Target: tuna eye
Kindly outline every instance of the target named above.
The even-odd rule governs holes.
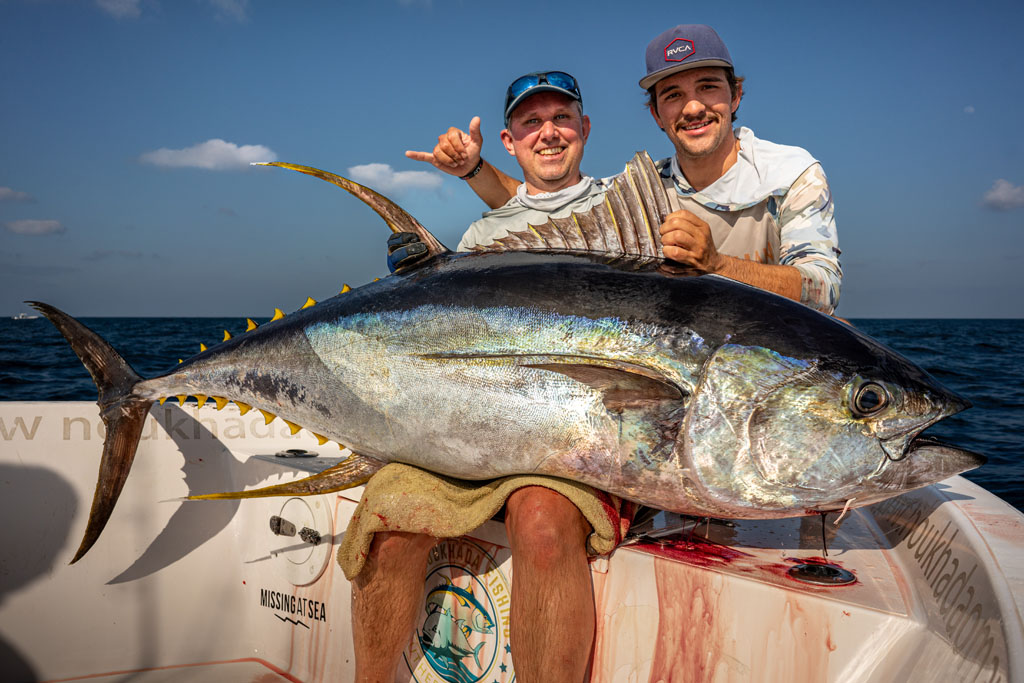
[[[854,412],[862,416],[867,416],[877,412],[883,408],[888,402],[888,395],[884,387],[878,384],[868,382],[858,388],[853,401]]]

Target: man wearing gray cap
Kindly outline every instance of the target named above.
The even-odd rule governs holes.
[[[708,273],[716,273],[783,295],[831,314],[837,302],[841,276],[830,192],[819,164],[804,150],[758,140],[746,127],[733,131],[732,124],[742,96],[742,79],[735,77],[729,52],[712,28],[699,26],[677,26],[654,39],[647,48],[646,74],[639,84],[649,92],[651,114],[674,146],[676,154],[657,163],[672,209],[660,229],[665,257]],[[408,156],[465,179],[493,210],[470,227],[459,249],[488,243],[527,223],[544,223],[547,215],[564,216],[573,211],[583,213],[601,198],[605,184],[575,173],[561,174],[560,160],[581,152],[590,126],[578,128],[576,144],[553,134],[550,125],[521,103],[543,102],[545,96],[568,99],[553,86],[548,93],[531,90],[555,72],[528,75],[512,83],[506,101],[506,126],[501,141],[524,170],[524,184],[503,174],[482,160],[479,119],[474,118],[467,133],[451,127],[432,152],[406,152]],[[524,589],[519,559],[514,557],[514,588],[535,598],[521,626],[533,618],[534,627],[512,632],[517,680],[566,681],[582,679],[593,637],[594,611],[585,562],[548,581],[547,593],[537,584]],[[587,530],[581,514],[557,496],[544,502],[545,507],[519,506],[516,493],[508,499],[510,543],[515,554],[518,546],[515,518],[525,511],[534,522],[547,521],[555,533],[528,535],[535,539],[546,537],[554,549],[575,548],[574,560],[582,558],[582,536]],[[389,266],[399,269],[425,251],[423,244],[389,241]],[[522,123],[547,128],[548,140],[521,136],[515,131],[521,113]],[[538,654],[555,634],[561,646],[558,658],[545,660]],[[379,558],[396,557],[391,570],[399,572],[403,551],[379,553]],[[546,563],[557,564],[556,554],[537,553]],[[537,598],[545,594],[557,599],[544,603]],[[413,573],[422,576],[422,564]],[[560,510],[557,520],[549,511]]]
[[[648,45],[646,56],[647,74],[639,84],[648,91],[650,112],[674,146],[677,154],[658,163],[673,211],[661,227],[665,256],[703,271],[716,273],[789,297],[831,314],[838,302],[841,273],[830,191],[821,166],[803,149],[758,140],[748,128],[733,129],[732,124],[742,96],[742,81],[735,76],[729,51],[714,30],[704,25],[680,25],[661,34]]]
[[[796,300],[828,314],[838,305],[841,273],[830,189],[820,164],[802,148],[779,145],[756,138],[748,128],[732,128],[743,93],[743,80],[735,76],[731,56],[716,31],[705,25],[680,25],[662,33],[649,43],[645,57],[646,74],[639,85],[648,91],[650,113],[675,147],[675,154],[657,163],[673,210],[660,228],[665,256],[706,273],[717,273]],[[480,165],[486,172],[470,185],[492,208],[506,201],[517,183],[480,160],[479,124],[467,134],[453,128],[443,135],[430,158],[414,156],[450,173]]]

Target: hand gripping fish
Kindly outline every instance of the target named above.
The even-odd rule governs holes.
[[[402,208],[364,186],[314,168],[272,163],[336,183],[371,206],[395,232],[415,232],[429,249],[427,258],[398,273],[272,321],[207,349],[156,378],[143,379],[102,339],[69,316],[44,303],[33,304],[61,331],[95,379],[107,434],[87,530],[73,562],[81,558],[99,537],[127,478],[149,408],[164,397],[192,395],[254,408],[349,447],[356,456],[307,479],[261,489],[192,498],[300,495],[338,491],[364,482],[386,462],[404,462],[456,478],[481,480],[519,473],[535,473],[575,480],[651,507],[692,515],[722,518],[779,518],[867,505],[982,465],[984,457],[918,435],[923,429],[969,406],[914,364],[850,326],[796,302],[722,277],[686,275],[662,257],[658,228],[669,207],[651,158],[637,154],[601,204],[586,214],[550,220],[467,254],[452,254]]]

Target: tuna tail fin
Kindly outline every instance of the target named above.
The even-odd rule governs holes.
[[[291,482],[251,490],[208,494],[189,496],[186,500],[210,500],[254,498],[290,495],[295,496],[314,495],[339,491],[363,484],[386,463],[374,458],[355,454],[342,462],[312,476]]]
[[[73,564],[83,557],[99,537],[111,514],[131,468],[152,401],[132,396],[132,388],[142,379],[108,343],[84,325],[65,313],[47,304],[38,302],[27,302],[50,320],[66,339],[92,376],[99,393],[98,403],[106,432],[97,482],[86,530],[79,548],[71,562]]]
[[[336,174],[311,167],[281,162],[255,162],[251,165],[276,166],[313,176],[341,187],[358,198],[380,215],[394,233],[409,232],[417,234],[420,240],[428,249],[428,258],[450,251],[413,217],[391,200],[369,188]]]

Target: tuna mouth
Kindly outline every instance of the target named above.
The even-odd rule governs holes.
[[[931,418],[921,424],[915,426],[903,433],[880,440],[880,444],[890,461],[897,462],[904,460],[914,450],[918,447],[918,442],[930,442],[935,440],[919,436],[924,430],[945,418],[971,407],[971,402],[955,394],[950,393],[945,399],[941,409],[934,414]]]
[[[923,427],[916,428],[912,431],[905,434],[886,439],[880,440],[880,444],[888,459],[893,462],[899,462],[905,459],[911,451],[911,444],[917,436],[927,425]]]
[[[903,492],[929,485],[984,465],[988,460],[981,454],[954,446],[928,436],[919,436],[910,442],[906,451],[906,456],[912,456],[897,467],[887,467],[875,481],[878,486],[884,490]]]
[[[899,462],[905,459],[916,448],[915,443],[921,439],[928,440],[928,437],[919,437],[922,431],[942,419],[946,415],[939,415],[919,426],[916,426],[904,433],[880,440],[880,444],[888,459],[893,462]]]

